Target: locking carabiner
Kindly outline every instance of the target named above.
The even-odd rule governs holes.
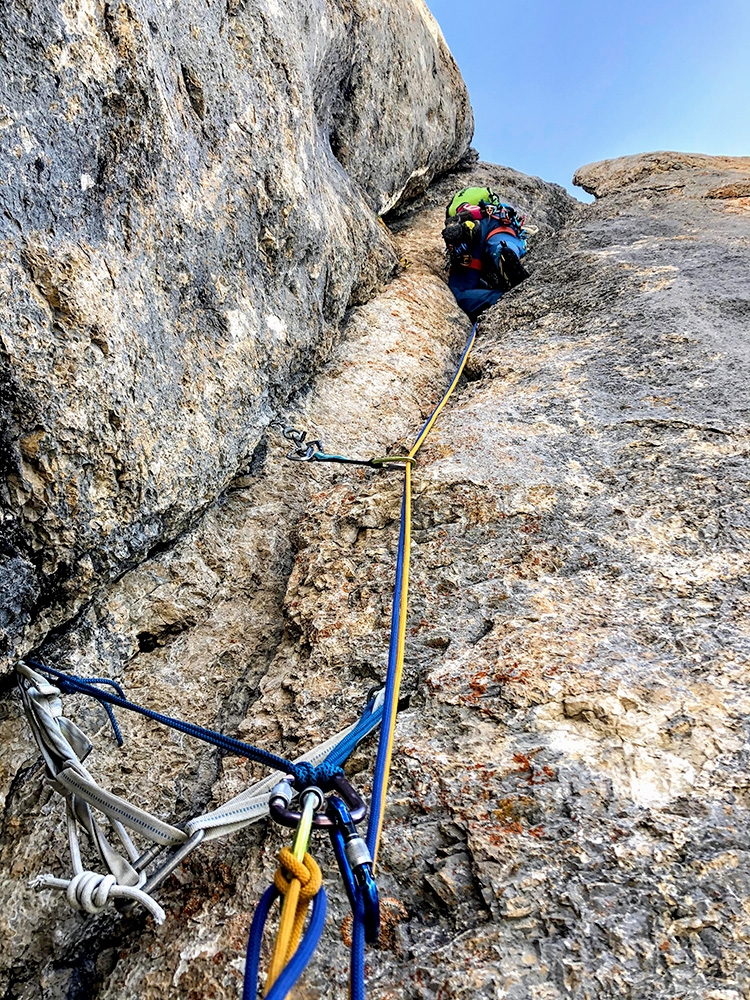
[[[327,811],[334,825],[328,830],[333,849],[352,910],[355,913],[360,905],[362,909],[365,939],[369,945],[378,942],[380,926],[380,912],[378,890],[373,874],[373,860],[365,841],[359,834],[350,812],[345,803],[335,795],[327,799]]]
[[[301,812],[288,808],[296,793],[293,787],[294,778],[290,775],[277,784],[271,791],[269,799],[269,811],[272,818],[281,825],[293,828],[300,822]],[[366,804],[342,774],[331,779],[331,788],[342,798],[355,822],[361,821],[366,814],[367,808]],[[314,789],[320,794],[320,803],[312,821],[314,827],[329,829],[336,823],[323,808],[325,800],[319,789]],[[303,794],[307,793],[307,788]]]

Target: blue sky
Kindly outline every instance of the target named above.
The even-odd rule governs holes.
[[[513,167],[565,185],[579,197],[584,197],[570,182],[576,167],[593,161],[640,152],[666,150],[750,156],[750,0],[526,0],[426,0],[441,27],[468,86],[476,119],[475,145],[483,159]]]

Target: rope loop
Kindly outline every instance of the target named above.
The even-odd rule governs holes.
[[[305,852],[302,861],[298,860],[293,851],[285,847],[279,853],[280,866],[274,874],[274,887],[284,898],[278,931],[266,985],[269,991],[294,956],[302,938],[307,913],[311,900],[317,905],[317,898],[322,886],[322,875],[319,867],[309,853]]]
[[[267,1000],[283,1000],[298,980],[313,954],[320,938],[324,926],[327,907],[327,898],[325,890],[322,886],[312,903],[312,913],[310,921],[299,946],[270,989],[265,994]],[[258,977],[263,933],[270,909],[280,893],[273,884],[264,894],[256,909],[251,926],[248,943],[245,977],[242,996],[242,1000],[258,1000]]]
[[[316,861],[309,853],[305,853],[303,862],[299,862],[288,847],[283,847],[279,854],[279,866],[274,876],[274,884],[282,895],[286,895],[289,890],[292,878],[296,879],[300,882],[299,900],[307,903],[316,896],[322,886],[322,872]]]
[[[112,887],[118,882],[113,874],[104,875],[91,871],[83,871],[71,879],[66,891],[66,897],[69,904],[72,908],[92,914],[96,914],[104,910],[109,900]]]
[[[63,675],[58,680],[58,686],[61,693],[68,694],[86,693],[96,698],[99,690],[97,686],[101,684],[113,688],[121,699],[126,699],[121,686],[111,679],[98,677],[90,678],[67,677]],[[99,699],[101,704],[108,716],[115,739],[119,747],[124,746],[124,740],[118,723],[111,705]],[[80,685],[86,685],[89,690],[82,689]]]
[[[42,875],[32,880],[31,886],[36,889],[55,889],[64,891],[68,902],[74,909],[94,915],[103,911],[109,901],[118,899],[138,903],[145,907],[159,925],[167,919],[164,910],[149,894],[138,887],[120,884],[113,874],[103,874],[87,870],[75,874],[71,880],[57,878],[51,875]]]

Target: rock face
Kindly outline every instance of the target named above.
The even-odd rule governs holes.
[[[612,194],[622,194],[626,188],[631,201],[639,192],[648,195],[664,192],[723,200],[739,199],[750,194],[750,157],[725,157],[669,152],[658,152],[623,157],[589,165],[578,169],[573,182],[600,199]]]
[[[380,195],[345,109],[332,85],[327,117],[343,163],[362,172],[347,196],[350,222],[378,234],[366,256],[345,253],[346,237],[325,231],[341,267],[328,320],[312,287],[300,297],[311,309],[297,329],[289,313],[273,312],[307,342],[263,343],[248,326],[236,349],[260,352],[243,461],[224,443],[201,381],[178,390],[195,406],[179,420],[203,422],[205,440],[131,400],[126,417],[154,442],[183,435],[185,461],[215,468],[182,511],[158,521],[149,557],[109,556],[104,530],[90,529],[92,599],[64,621],[83,598],[56,598],[57,630],[38,612],[30,634],[45,637],[39,654],[55,666],[116,678],[135,700],[295,756],[353,719],[384,672],[400,500],[398,472],[291,464],[271,416],[321,437],[329,450],[365,457],[403,449],[439,398],[470,328],[443,282],[439,233],[449,193],[470,183],[490,183],[540,227],[529,256],[530,278],[484,316],[466,378],[425,446],[415,473],[414,543],[405,684],[378,875],[386,919],[382,945],[368,953],[368,995],[373,998],[575,998],[746,1000],[750,995],[750,823],[747,778],[750,655],[747,280],[750,220],[750,162],[662,152],[587,166],[576,177],[599,201],[579,206],[556,186],[486,163],[437,181],[389,217],[394,244],[365,207],[426,183],[416,146],[398,177],[388,153]],[[7,685],[2,705],[2,995],[10,1000],[239,997],[247,927],[287,834],[266,823],[198,849],[159,893],[168,921],[159,928],[141,912],[85,917],[70,910],[60,895],[28,888],[36,873],[69,871],[62,803],[46,782],[17,700]],[[95,739],[88,765],[102,784],[175,823],[229,799],[258,775],[253,766],[163,731],[141,718],[121,718],[127,745],[118,752],[96,706],[66,696],[66,710]],[[81,351],[83,302],[108,303],[37,254],[51,243],[17,230],[19,262],[10,291],[38,316],[35,364],[94,382],[95,366],[75,366],[55,340]],[[348,953],[338,931],[348,908],[327,843],[314,842],[333,901],[328,927],[298,996],[345,996]],[[41,443],[26,439],[38,412],[19,375],[14,420],[27,436],[9,486],[35,496],[70,487]],[[205,69],[172,40],[189,112],[207,122],[212,104]],[[51,561],[75,548],[28,500],[18,538],[48,539]],[[259,317],[295,264],[287,263],[242,278]],[[350,58],[370,52],[363,7],[324,8],[343,30],[358,10]],[[66,470],[92,433],[84,407],[77,432],[53,438]],[[310,212],[288,217],[296,239],[332,182],[311,164]],[[144,324],[103,357],[120,366],[128,350],[146,372]],[[352,758],[347,771],[359,790],[369,792],[374,747],[367,743]],[[330,331],[351,298],[358,299],[332,352],[310,330]],[[83,395],[64,397],[61,373],[48,411],[73,414]],[[302,14],[302,7],[267,5],[266,27]],[[120,292],[119,309],[151,308],[151,293]],[[216,217],[204,245],[236,247]],[[64,14],[86,32],[99,15],[84,7]],[[35,371],[27,345],[12,356],[16,371]],[[373,296],[398,256],[412,263]],[[259,6],[232,6],[226,19],[259,17]],[[179,353],[160,344],[165,381]],[[295,394],[304,362],[315,367],[315,380]],[[20,542],[13,584],[21,594],[25,551]],[[159,475],[178,478],[177,446]],[[146,19],[148,38],[177,28]],[[254,49],[270,73],[276,49]],[[132,239],[144,247],[156,215]],[[69,254],[83,253],[83,236],[70,237]],[[124,506],[122,525],[135,525],[135,506]],[[183,164],[186,193],[201,189]],[[111,442],[113,461],[125,452],[124,437]],[[166,291],[160,315],[176,324]],[[94,262],[116,238],[103,233]],[[42,578],[29,568],[29,595]]]
[[[410,699],[400,716],[379,875],[387,921],[382,947],[368,954],[369,997],[689,998],[739,1000],[749,996],[750,851],[746,771],[748,702],[748,533],[747,257],[749,237],[745,164],[658,154],[681,184],[667,188],[652,156],[594,165],[578,173],[587,187],[609,192],[593,206],[576,206],[559,188],[486,164],[447,178],[392,220],[397,249],[412,262],[380,295],[351,311],[342,340],[311,386],[280,415],[340,452],[364,456],[404,447],[438,398],[469,329],[440,275],[440,224],[448,192],[475,180],[500,189],[541,228],[528,260],[531,277],[485,316],[465,381],[426,445],[415,476],[415,533],[405,686]],[[46,659],[82,673],[114,675],[139,700],[293,755],[355,718],[368,690],[384,673],[400,494],[399,473],[288,464],[277,432],[263,437],[252,464],[188,532],[108,588],[42,649]],[[161,891],[168,919],[160,929],[141,914],[78,916],[56,895],[32,893],[25,881],[39,872],[68,870],[60,800],[46,787],[16,701],[8,698],[3,729],[6,798],[3,855],[5,996],[19,998],[238,997],[249,915],[270,878],[284,833],[265,825],[200,849]],[[123,719],[127,747],[116,752],[97,709],[66,698],[97,743],[90,766],[104,784],[176,822],[237,793],[256,773],[249,764],[167,735],[140,719]],[[327,844],[317,841],[334,913],[299,996],[345,995],[348,954],[337,930],[348,909]],[[347,768],[356,786],[368,792],[374,748],[367,744]]]
[[[145,704],[296,753],[328,736],[332,717],[350,722],[360,710],[367,691],[380,678],[387,639],[400,487],[397,475],[297,465],[283,459],[289,445],[269,431],[246,474],[235,478],[222,498],[182,538],[125,575],[44,648],[42,656],[82,671],[116,676]],[[41,972],[44,996],[161,996],[172,987],[183,997],[217,989],[219,996],[235,996],[249,918],[283,838],[272,831],[251,830],[205,853],[179,875],[196,911],[187,923],[170,918],[189,903],[182,889],[166,888],[168,923],[156,933],[141,913],[125,918],[109,912],[91,921],[72,913],[60,899],[30,892],[26,882],[40,870],[60,871],[58,835],[65,833],[55,796],[47,802],[52,824],[34,824],[44,786],[28,731],[12,700],[2,735],[12,749],[4,765],[6,861],[11,874],[2,887],[8,900],[6,992],[37,997]],[[443,280],[439,232],[448,191],[480,176],[532,210],[534,221],[549,234],[576,206],[562,190],[517,173],[481,166],[470,175],[456,175],[429,190],[415,219],[398,222],[398,250],[413,262],[380,296],[352,311],[341,343],[310,391],[282,415],[282,421],[303,426],[336,449],[360,455],[382,454],[414,430],[439,395],[468,328]],[[246,762],[220,757],[198,745],[174,743],[160,731],[135,719],[126,722],[129,765],[101,731],[92,767],[106,786],[166,816],[183,817],[236,793],[252,774]],[[324,944],[344,991],[346,951],[332,930]],[[323,843],[323,851],[339,924],[346,908]],[[372,747],[353,760],[357,783],[367,789]],[[102,725],[96,708],[78,705],[97,731]],[[383,895],[399,892],[387,874]],[[313,976],[330,977],[332,965],[325,963]]]
[[[330,351],[346,308],[367,299],[393,272],[397,259],[376,216],[457,162],[468,148],[473,120],[462,79],[423,0],[404,3],[212,0],[153,2],[43,0],[6,6],[0,16],[2,33],[0,231],[3,252],[0,270],[4,562],[0,570],[2,652],[23,651],[78,609],[100,584],[139,562],[152,547],[176,536],[251,458],[264,428],[279,406]]]

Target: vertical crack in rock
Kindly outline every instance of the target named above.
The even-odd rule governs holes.
[[[9,472],[4,503],[35,556],[25,573],[3,570],[9,604],[19,609],[3,621],[7,663],[39,642],[50,628],[69,620],[100,588],[142,561],[154,544],[177,537],[219,495],[255,447],[271,416],[330,354],[347,308],[370,299],[392,277],[398,261],[375,213],[398,201],[412,173],[428,179],[461,159],[471,135],[466,89],[444,44],[429,29],[429,16],[406,3],[388,9],[388,32],[381,33],[382,6],[369,4],[207,4],[190,0],[168,16],[150,0],[76,4],[45,0],[32,8],[8,7],[1,16],[8,72],[0,93],[5,182],[0,192],[2,351],[19,392],[7,398],[2,434]],[[345,116],[350,155],[344,170],[331,154],[329,138],[342,85],[349,95],[336,112]],[[396,91],[380,70],[396,58],[409,68],[409,85]],[[34,399],[43,415],[30,420],[23,398]],[[24,611],[35,593],[33,615]]]
[[[205,99],[202,85],[199,77],[196,71],[192,67],[181,65],[182,77],[189,96],[190,102],[197,116],[202,120],[205,118]]]

